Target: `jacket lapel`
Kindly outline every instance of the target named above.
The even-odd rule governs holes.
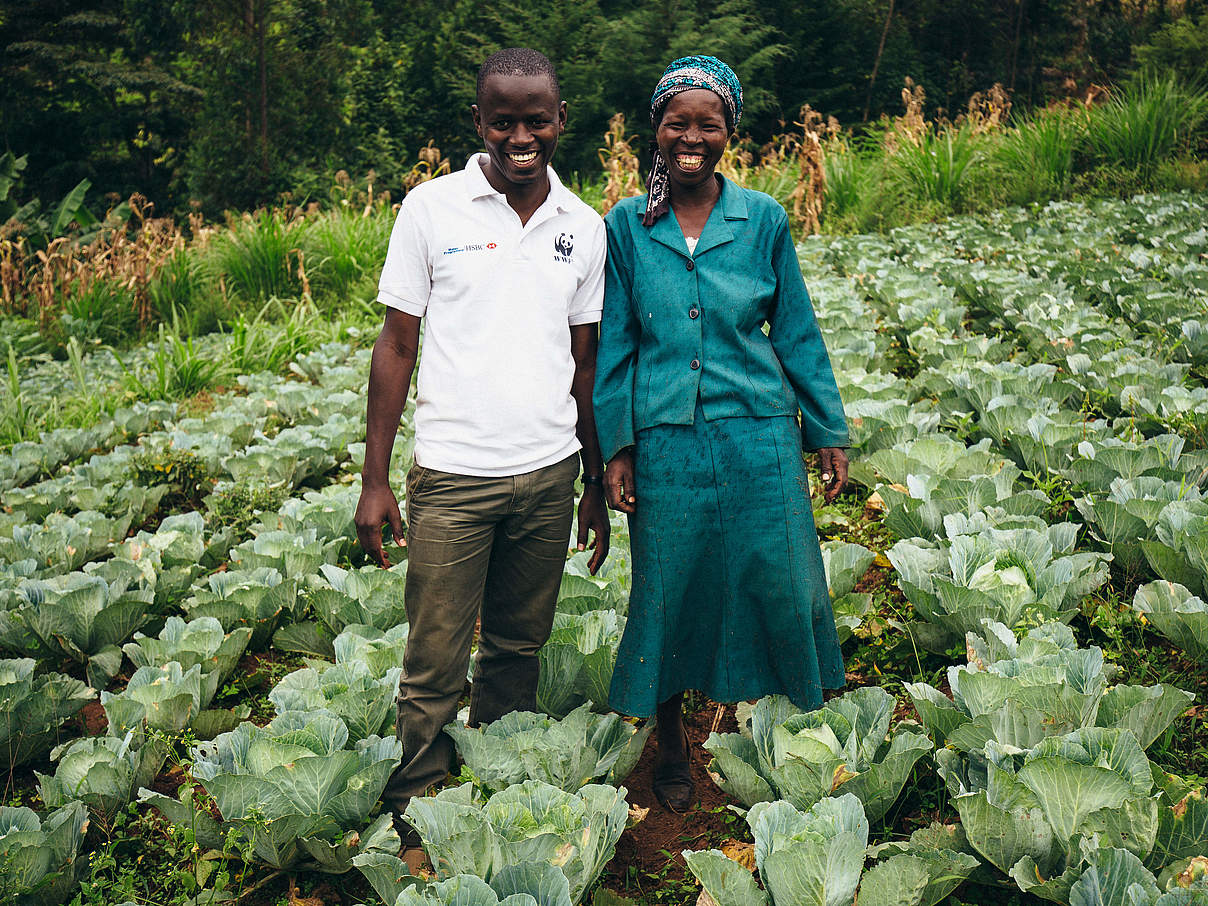
[[[682,231],[672,211],[668,211],[666,215],[660,216],[650,228],[650,238],[684,257],[688,257],[688,252]]]
[[[748,219],[746,201],[738,187],[723,177],[719,177],[722,185],[721,195],[711,211],[696,247],[694,256],[689,255],[682,230],[672,211],[659,218],[650,229],[650,238],[684,257],[698,257],[708,250],[732,241],[735,238],[728,221]]]
[[[730,226],[730,221],[748,219],[746,201],[738,187],[721,176],[721,194],[707,221],[695,251],[696,257],[711,249],[734,240],[734,234]]]

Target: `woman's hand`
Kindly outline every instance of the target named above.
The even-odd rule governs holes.
[[[848,476],[848,460],[844,448],[823,448],[818,451],[820,464],[821,479],[825,489],[824,500],[826,504],[831,504],[847,484]]]
[[[633,446],[620,450],[608,463],[605,470],[604,483],[608,503],[611,508],[632,515],[636,510],[636,485]]]

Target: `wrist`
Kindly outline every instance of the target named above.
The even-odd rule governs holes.
[[[599,474],[593,474],[589,475],[585,474],[581,478],[582,483],[585,491],[593,487],[602,489],[603,485],[603,476]]]

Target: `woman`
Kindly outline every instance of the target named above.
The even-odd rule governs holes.
[[[606,459],[605,485],[609,503],[629,516],[634,566],[629,615],[609,694],[612,708],[634,716],[657,714],[659,752],[653,790],[663,806],[681,812],[693,803],[688,748],[682,717],[682,693],[697,688],[715,701],[734,702],[782,692],[803,708],[820,705],[823,689],[843,686],[844,674],[811,507],[801,447],[819,451],[828,502],[846,483],[846,422],[833,374],[800,271],[785,212],[773,198],[728,182],[714,171],[741,115],[741,87],[732,69],[713,57],[693,56],[672,62],[653,93],[651,114],[657,145],[647,195],[624,200],[609,212],[605,300],[594,398],[597,428]]]

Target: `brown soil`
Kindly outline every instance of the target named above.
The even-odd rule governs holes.
[[[167,769],[161,772],[154,780],[151,785],[152,790],[171,798],[176,798],[178,789],[186,779],[183,769],[180,765],[173,765]]]
[[[890,567],[884,567],[874,564],[855,585],[854,593],[874,593],[882,591],[890,595],[902,596],[895,578],[895,571]]]
[[[680,854],[682,850],[718,848],[726,840],[745,832],[745,825],[725,808],[733,802],[710,780],[706,768],[711,756],[702,748],[721,709],[716,732],[737,732],[733,705],[718,705],[705,701],[702,707],[684,715],[692,752],[691,773],[695,788],[696,804],[686,814],[675,814],[659,805],[651,790],[657,747],[655,736],[651,736],[635,769],[624,782],[631,807],[648,808],[649,812],[641,822],[625,831],[617,844],[615,857],[606,867],[602,883],[607,888],[639,902],[680,903],[687,905],[695,902],[696,890],[688,891],[695,883]],[[668,898],[670,892],[683,889],[684,899]]]
[[[107,718],[99,699],[88,702],[79,713],[78,718],[82,735],[89,736],[101,735],[107,730],[108,726]]]

